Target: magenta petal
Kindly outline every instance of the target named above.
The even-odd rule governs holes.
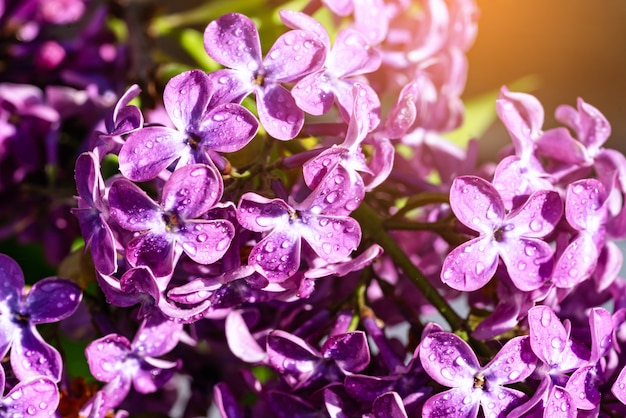
[[[201,140],[201,147],[220,152],[234,152],[239,150],[246,146],[256,134],[259,127],[259,123],[253,114],[248,110],[240,105],[232,103],[226,103],[212,108],[203,118],[194,132]]]
[[[558,260],[553,275],[553,280],[556,286],[560,288],[571,288],[590,277],[596,267],[598,255],[597,248],[592,237],[588,234],[583,232],[578,235],[565,249]]]
[[[292,88],[291,93],[298,107],[307,113],[313,115],[320,115],[324,114],[330,110],[335,100],[335,96],[332,90],[326,81],[324,81],[324,72],[320,70],[304,77]]]
[[[77,158],[75,166],[75,176],[77,191],[79,196],[85,205],[85,207],[89,207],[96,208],[100,199],[100,193],[104,186],[101,179],[99,171],[99,163],[93,153],[86,152],[83,153]]]
[[[25,302],[26,309],[29,314],[31,324],[37,324],[55,322],[62,320],[72,315],[77,308],[82,298],[82,290],[77,284],[67,279],[52,277],[41,280],[35,283],[27,295]]]
[[[180,168],[174,171],[166,182],[163,187],[161,201],[164,211],[177,214],[184,219],[190,219],[197,218],[204,214],[215,205],[221,197],[223,188],[221,179],[215,168],[205,164],[191,164]]]
[[[374,418],[409,418],[403,404],[402,399],[397,392],[387,392],[376,398],[372,405],[372,413]]]
[[[590,233],[597,233],[606,221],[607,214],[606,209],[603,205],[606,195],[604,187],[600,182],[594,179],[584,179],[575,182],[569,185],[567,191],[565,211],[566,218],[569,224],[574,228],[578,230],[584,230]]]
[[[517,156],[525,160],[533,150],[534,146],[534,139],[540,135],[544,119],[544,111],[540,102],[532,95],[526,93],[510,92],[503,86],[496,104],[496,109],[499,117],[508,129],[514,144]]]
[[[133,350],[139,352],[145,357],[156,357],[168,353],[178,344],[183,328],[183,324],[162,317],[162,315],[154,314],[145,320],[140,327],[135,336],[132,343]]]
[[[240,311],[234,310],[227,315],[225,323],[225,333],[228,346],[232,353],[238,358],[248,363],[259,363],[263,361],[267,358],[267,354],[264,348],[260,346],[252,335]]]
[[[131,351],[131,343],[124,337],[117,334],[110,334],[90,343],[85,350],[87,360],[92,375],[97,379],[104,382],[111,382],[116,376],[120,375],[119,364]]]
[[[120,172],[127,178],[134,181],[146,181],[154,179],[174,161],[190,149],[187,143],[187,134],[165,127],[153,126],[155,127],[145,127],[129,135],[119,154],[119,164]]]
[[[490,234],[499,226],[504,218],[505,210],[502,200],[498,192],[490,183],[483,179],[475,176],[460,176],[455,179],[451,187],[450,196],[450,205],[456,217],[465,225],[472,229],[483,233]]]
[[[164,229],[162,210],[145,192],[133,183],[125,179],[121,179],[116,181],[110,186],[109,195],[110,215],[121,227],[130,231],[139,231],[152,230],[157,233]]]
[[[573,418],[577,417],[577,409],[571,395],[566,389],[556,385],[554,385],[551,390],[546,403],[545,408],[546,411],[550,411],[549,418]]]
[[[0,254],[0,300],[8,302],[10,306],[17,306],[19,298],[21,297],[22,288],[24,287],[24,276],[21,268],[17,262],[10,257],[4,254]]]
[[[318,69],[323,65],[326,54],[326,47],[318,38],[315,34],[302,30],[291,30],[281,35],[275,42],[263,61],[263,66],[266,72],[267,77],[275,81],[286,82],[293,82],[307,74]]]
[[[38,376],[20,382],[10,390],[8,394],[0,402],[1,408],[4,412],[8,410],[15,412],[5,416],[17,417],[18,416],[31,416],[44,417],[53,416],[56,410],[60,400],[59,393],[56,383],[47,377],[42,376]]]
[[[380,54],[376,48],[372,48],[366,38],[358,31],[351,29],[344,29],[338,33],[333,46],[331,55],[327,61],[327,66],[333,70],[333,76],[338,78],[344,76],[370,73],[377,70],[381,64],[381,59]]]
[[[344,261],[358,246],[361,239],[361,231],[359,223],[352,218],[340,216],[325,216],[321,215],[315,216],[308,215],[302,217],[307,226],[300,229],[301,236],[303,237],[319,257],[330,263]]]
[[[498,263],[498,250],[491,237],[480,237],[462,244],[451,251],[446,257],[443,264],[441,272],[441,278],[443,282],[454,289],[465,291],[471,291],[479,289],[489,282],[495,273]]]
[[[235,230],[233,226],[230,222],[226,221],[212,220],[214,221],[205,221],[187,222],[184,228],[180,230],[180,242],[184,251],[191,259],[200,264],[211,264],[221,259],[229,247],[232,240],[235,234]]]
[[[500,247],[500,255],[515,286],[522,291],[529,291],[538,289],[544,283],[549,279],[552,271],[553,254],[553,250],[547,242],[533,238],[521,238],[517,239],[513,238],[502,243]]]
[[[140,363],[140,366],[133,377],[133,386],[137,392],[144,394],[151,393],[156,391],[172,378],[175,372],[179,369],[182,360],[174,361],[167,361],[148,357],[143,359]]]
[[[277,226],[287,224],[293,209],[280,199],[268,199],[259,195],[250,192],[243,195],[240,200],[237,210],[237,219],[244,228],[257,232],[262,232],[270,230]]]
[[[572,401],[576,408],[583,410],[592,410],[600,405],[601,397],[598,386],[599,382],[597,376],[597,372],[596,365],[587,365],[575,370],[567,381],[566,388],[567,392],[571,395]]]
[[[544,362],[550,366],[557,365],[561,362],[561,358],[566,348],[569,337],[565,328],[559,319],[554,313],[550,307],[544,306],[535,306],[528,311],[528,319],[530,330],[530,343],[534,353]]]
[[[220,414],[221,417],[226,418],[245,418],[244,411],[243,413],[242,408],[238,403],[236,397],[225,383],[219,382],[213,386],[213,401]]]
[[[315,349],[300,338],[296,336],[280,330],[274,330],[268,335],[266,347],[268,355],[269,362],[276,371],[285,377],[285,379],[292,388],[296,388],[305,383],[314,376],[321,361],[320,355]]]
[[[523,392],[508,388],[497,386],[492,390],[484,391],[481,400],[481,405],[485,415],[499,418],[503,418],[507,417],[508,412],[523,402],[527,397]]]
[[[257,99],[257,108],[260,121],[268,134],[277,139],[282,140],[289,140],[294,138],[300,131],[304,123],[304,113],[296,104],[294,99],[286,88],[278,84],[274,84],[263,89],[256,89]]]
[[[425,371],[437,382],[445,386],[454,388],[461,387],[472,387],[474,380],[474,376],[478,371],[480,367],[476,356],[469,345],[459,337],[454,334],[447,332],[435,332],[426,336],[421,343],[419,352],[420,360]]]
[[[129,242],[126,247],[126,257],[128,261],[133,267],[138,266],[148,266],[156,277],[163,277],[169,275],[172,271],[182,252],[182,248],[175,248],[174,242],[172,238],[169,234],[156,234],[150,232],[140,235]]]
[[[163,95],[164,106],[174,125],[180,132],[186,132],[188,127],[193,125],[201,118],[205,111],[212,92],[211,84],[206,73],[199,70],[190,70],[177,75],[170,79],[165,87]]]
[[[281,19],[286,26],[292,29],[299,29],[314,33],[327,48],[330,46],[330,42],[328,34],[325,27],[319,21],[305,13],[291,10],[280,10],[279,13]]]
[[[595,307],[590,309],[589,322],[591,332],[592,344],[592,348],[590,362],[596,364],[608,351],[612,346],[613,333],[614,329],[611,313],[602,307]]]
[[[281,282],[292,276],[296,272],[300,266],[301,241],[299,232],[294,228],[282,228],[275,230],[257,244],[250,253],[248,261],[250,265],[254,265],[257,270],[271,282]]]
[[[569,130],[563,126],[558,128],[551,129],[543,133],[537,140],[537,145],[538,149],[542,154],[566,163],[573,164],[584,164],[586,161],[586,151],[583,145],[572,137]]]
[[[59,352],[53,347],[43,340],[35,328],[26,326],[21,328],[16,332],[10,354],[11,366],[16,376],[21,380],[36,376],[48,376],[56,382],[60,380],[63,367],[63,363]]]
[[[327,359],[331,359],[335,361],[342,370],[354,373],[361,371],[369,364],[370,358],[370,354],[366,334],[362,331],[349,332],[349,333],[330,336],[323,345],[321,349],[322,356]]]
[[[480,391],[473,391],[470,386],[465,390],[458,388],[435,394],[426,400],[422,409],[422,416],[425,418],[450,417],[461,418],[476,418],[480,404]]]
[[[244,15],[236,13],[231,13],[222,16],[218,19],[211,22],[207,27],[204,33],[204,46],[209,56],[222,65],[239,70],[248,71],[257,71],[261,62],[261,49],[259,37],[257,29],[253,21]],[[256,67],[251,67],[251,65],[256,65]]]
[[[487,380],[491,384],[502,385],[524,381],[534,371],[537,362],[537,358],[531,348],[528,336],[520,336],[509,340],[499,351],[492,361],[483,368],[482,372]]]
[[[93,262],[96,269],[103,274],[113,274],[117,269],[117,256],[114,235],[101,213],[90,209],[72,208],[72,214],[77,218],[82,235],[85,241],[85,247],[90,247]]]
[[[611,391],[615,396],[618,400],[624,404],[626,404],[626,366],[620,372],[613,385],[611,388]]]
[[[545,190],[541,190],[531,194],[527,200],[520,208],[509,214],[508,218],[510,222],[515,224],[515,234],[521,236],[537,238],[543,237],[549,234],[560,220],[563,212],[563,203],[557,192]]]

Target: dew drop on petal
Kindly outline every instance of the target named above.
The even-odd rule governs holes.
[[[30,415],[35,415],[37,413],[37,409],[33,406],[31,405],[27,408],[26,412]]]
[[[222,252],[220,251],[224,251],[229,246],[231,241],[230,240],[228,237],[223,237],[216,245],[216,250]]]
[[[527,266],[525,262],[521,261],[520,261],[517,266],[520,271],[524,270],[526,267]]]
[[[512,371],[508,376],[508,377],[510,381],[515,381],[518,377],[519,379],[520,373],[518,371]]]
[[[40,401],[39,408],[43,410],[47,408],[48,406],[48,404],[47,403],[42,401],[41,403]]]
[[[550,325],[552,319],[552,315],[550,314],[549,310],[545,309],[542,312],[541,319],[540,317],[540,322],[542,326],[547,327]]]
[[[328,243],[324,243],[322,246],[323,251],[328,255],[331,253],[332,249],[332,245]]]
[[[440,373],[445,379],[452,380],[454,377],[450,370],[447,368],[442,368],[440,371]]]
[[[477,275],[481,275],[485,270],[485,266],[482,262],[478,261],[475,266],[475,271]]]
[[[197,236],[196,239],[199,242],[204,242],[206,241],[208,237],[207,234],[202,233]]]
[[[275,245],[272,241],[268,241],[265,246],[264,249],[267,253],[271,253],[275,251],[276,249]]]

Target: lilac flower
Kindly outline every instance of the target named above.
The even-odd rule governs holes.
[[[513,212],[506,213],[504,203],[498,192],[489,182],[474,176],[461,176],[454,180],[450,193],[450,206],[458,220],[470,229],[480,232],[479,236],[453,249],[444,260],[441,276],[443,281],[457,290],[470,291],[481,288],[491,279],[497,267],[499,257],[503,261],[513,282],[518,289],[526,291],[539,288],[549,277],[553,252],[549,244],[540,239],[550,233],[559,221],[563,211],[561,199],[556,192],[543,190],[533,193],[523,205]]]
[[[436,332],[428,335],[421,343],[420,358],[425,371],[437,382],[452,389],[434,395],[425,402],[421,416],[428,417],[452,416],[472,418],[477,416],[480,406],[486,416],[503,417],[527,396],[520,392],[503,385],[524,381],[533,371],[536,364],[536,359],[531,350],[527,336],[513,338],[504,345],[496,355],[485,367],[481,367],[476,356],[468,344],[456,335],[448,332]]]
[[[354,28],[363,34],[368,40],[371,45],[376,45],[383,41],[387,34],[389,21],[385,11],[385,4],[383,0],[351,0],[343,1],[323,0],[324,5],[338,15],[343,16],[353,15],[354,23]]]
[[[358,80],[352,76],[373,72],[380,66],[380,56],[377,50],[369,45],[367,39],[356,30],[348,29],[340,30],[331,49],[330,40],[325,28],[315,19],[303,13],[290,11],[280,11],[280,17],[290,28],[306,30],[316,33],[327,49],[326,60],[322,68],[302,78],[293,88],[291,93],[299,107],[308,113],[315,115],[322,115],[329,111],[334,101],[337,103],[341,114],[345,121],[349,121],[352,113],[353,103],[353,85]],[[376,93],[370,86],[360,83],[368,97],[367,103],[370,107],[370,117],[374,119],[372,123],[372,128],[378,124],[377,117],[371,115],[379,111],[380,103]]]
[[[244,228],[257,232],[269,232],[252,250],[247,261],[252,265],[271,282],[285,280],[293,275],[300,268],[301,250],[301,240],[304,239],[318,256],[328,263],[344,261],[359,244],[361,237],[361,231],[358,222],[346,216],[327,215],[327,210],[332,204],[332,200],[320,196],[319,187],[302,202],[289,205],[281,199],[268,199],[253,193],[245,193],[238,204],[237,218]]]
[[[0,415],[7,417],[22,417],[26,416],[43,417],[53,417],[59,403],[59,391],[55,382],[47,376],[34,376],[21,381],[13,387],[5,396],[0,398]],[[4,369],[0,367],[0,387],[5,389],[5,374]]]
[[[126,245],[126,258],[132,266],[143,265],[150,267],[156,276],[166,276],[170,274],[183,252],[193,260],[201,264],[210,264],[218,260],[227,250],[234,233],[234,228],[230,222],[225,220],[205,220],[199,218],[215,205],[222,193],[222,185],[218,175],[212,167],[202,164],[194,164],[180,168],[173,173],[163,187],[160,205],[155,202],[135,184],[125,179],[115,180],[109,191],[110,215],[125,230],[141,232]]]
[[[216,83],[217,91],[212,100],[217,103],[238,102],[251,93],[255,93],[259,118],[267,133],[280,140],[288,140],[294,138],[302,128],[304,121],[304,113],[295,104],[294,99],[287,89],[279,83],[294,82],[319,68],[323,64],[325,56],[325,47],[315,34],[302,30],[289,31],[278,38],[264,60],[262,56],[258,31],[253,21],[244,15],[231,12],[208,24],[204,34],[204,45],[209,56],[219,63],[230,68],[213,72],[211,77]]]
[[[46,376],[55,381],[60,381],[62,370],[62,360],[58,351],[42,339],[35,326],[40,324],[60,321],[70,316],[76,309],[81,300],[82,292],[78,285],[66,279],[51,277],[40,280],[27,292],[24,288],[24,277],[21,269],[15,261],[6,255],[0,254],[0,272],[2,273],[0,289],[0,356],[5,357],[11,348],[10,358],[13,371],[21,381],[36,376]]]
[[[135,131],[128,137],[119,154],[120,170],[124,176],[134,181],[146,181],[156,177],[173,162],[178,159],[178,166],[194,163],[210,164],[212,152],[233,152],[241,149],[253,138],[258,129],[258,123],[253,115],[241,105],[232,103],[210,105],[211,96],[216,93],[214,86],[205,73],[198,70],[191,70],[180,74],[172,78],[166,85],[163,98],[165,108],[176,129],[160,126],[149,126]]]
[[[155,358],[171,351],[178,343],[182,329],[182,324],[176,323],[164,319],[158,314],[143,321],[132,342],[122,335],[116,334],[111,334],[93,341],[88,345],[85,351],[90,370],[94,377],[99,380],[107,383],[100,391],[103,395],[103,402],[99,405],[102,413],[119,405],[125,398],[129,392],[132,384],[136,391],[144,394],[154,392],[167,382],[180,365],[180,361],[168,361]],[[94,400],[83,409],[91,410]]]
[[[85,244],[85,249],[90,248],[95,268],[103,274],[113,274],[117,269],[116,256],[116,241],[112,231],[107,222],[108,214],[108,208],[104,198],[105,191],[104,184],[100,171],[100,165],[95,154],[88,152],[80,155],[76,161],[75,176],[78,195],[78,208],[73,208],[72,213],[77,217]]]

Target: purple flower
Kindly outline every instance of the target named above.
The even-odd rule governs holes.
[[[169,275],[183,252],[193,260],[201,264],[210,264],[220,259],[227,249],[234,234],[234,226],[227,220],[205,220],[199,218],[213,207],[221,197],[222,184],[214,168],[203,164],[192,164],[176,170],[164,184],[160,204],[153,201],[146,193],[133,183],[125,179],[115,180],[109,191],[110,215],[124,229],[140,233],[126,245],[126,258],[132,266],[144,265],[150,267],[155,275],[160,277]]]
[[[238,102],[251,93],[255,93],[259,118],[266,131],[272,136],[281,140],[288,140],[294,138],[302,128],[304,121],[304,113],[296,105],[294,99],[288,90],[279,83],[295,82],[323,65],[326,49],[315,33],[299,30],[289,31],[278,38],[264,60],[262,56],[258,31],[253,21],[244,15],[231,12],[208,24],[204,34],[204,45],[209,56],[229,69],[215,71],[211,76],[217,89],[212,100],[217,103]]]
[[[168,381],[180,365],[179,361],[168,361],[155,358],[171,351],[178,343],[182,325],[155,315],[143,321],[132,342],[122,335],[111,334],[95,340],[88,345],[85,351],[90,370],[94,377],[99,380],[108,383],[101,390],[105,401],[99,406],[103,412],[115,407],[121,403],[130,391],[131,385],[140,393],[151,393],[155,391]],[[93,404],[88,404],[85,408],[90,409]]]
[[[194,163],[210,164],[212,152],[233,152],[241,149],[253,138],[258,129],[258,121],[249,111],[239,104],[229,103],[217,105],[210,105],[211,96],[216,92],[207,74],[198,70],[191,70],[180,74],[172,78],[166,85],[163,98],[165,109],[176,129],[162,126],[149,126],[135,131],[128,137],[119,154],[120,170],[124,176],[134,181],[146,181],[156,177],[173,162],[178,159],[178,166]]]
[[[327,211],[332,205],[332,200],[320,195],[318,188],[303,202],[290,205],[281,199],[268,199],[253,193],[245,193],[238,204],[237,218],[244,228],[257,232],[269,232],[252,250],[247,261],[252,265],[271,282],[281,282],[292,276],[300,268],[301,250],[301,242],[303,238],[319,257],[330,264],[345,261],[353,250],[357,248],[361,238],[361,231],[358,222],[346,216],[326,215]]]
[[[494,274],[501,257],[513,282],[518,289],[525,291],[537,289],[550,277],[553,251],[548,243],[540,239],[550,233],[559,221],[563,211],[561,199],[556,192],[543,190],[533,193],[523,205],[514,211],[507,213],[502,199],[493,185],[481,178],[473,176],[461,176],[454,180],[450,193],[450,204],[452,210],[461,223],[471,229],[480,232],[479,236],[453,249],[444,260],[441,275],[443,282],[455,289],[465,291],[477,290],[486,284]]]
[[[62,370],[62,360],[58,351],[42,339],[35,326],[40,324],[60,321],[70,316],[76,309],[81,300],[82,292],[78,285],[66,279],[51,277],[40,280],[27,292],[24,288],[24,277],[21,269],[15,261],[6,255],[0,254],[0,273],[2,273],[0,288],[0,356],[4,357],[11,348],[10,358],[12,370],[21,381],[35,376],[46,376],[55,381],[60,381]]]
[[[425,370],[436,382],[453,389],[436,394],[427,400],[422,411],[422,416],[428,417],[452,416],[469,418],[477,416],[480,405],[486,415],[504,418],[511,409],[526,397],[522,392],[503,386],[525,380],[535,369],[536,359],[529,346],[529,336],[516,337],[507,342],[485,367],[481,367],[476,356],[468,344],[456,335],[448,332],[436,332],[428,335],[421,344],[420,359]]]

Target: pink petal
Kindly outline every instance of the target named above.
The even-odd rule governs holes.
[[[498,191],[488,182],[480,177],[472,176],[460,176],[455,179],[452,184],[450,194],[450,206],[455,215],[463,224],[476,231],[491,235],[495,229],[500,226],[505,214],[505,209]]]
[[[479,289],[489,282],[495,273],[498,263],[498,251],[491,237],[480,237],[469,241],[453,249],[446,257],[443,264],[441,272],[441,278],[443,282],[454,289],[464,291],[471,291]]]

